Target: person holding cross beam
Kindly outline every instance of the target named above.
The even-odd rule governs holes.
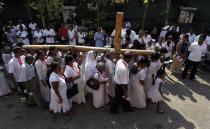
[[[115,97],[111,103],[110,113],[114,114],[118,114],[119,113],[118,108],[119,108],[121,104],[125,112],[129,112],[133,111],[128,100],[127,92],[127,88],[129,81],[129,70],[128,65],[130,61],[131,61],[133,56],[131,55],[130,51],[126,51],[124,54],[124,58],[123,59],[119,59],[116,65],[115,69],[114,82],[116,83],[115,92]]]

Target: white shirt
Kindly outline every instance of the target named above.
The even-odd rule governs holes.
[[[123,59],[119,59],[116,65],[115,70],[114,81],[118,84],[128,84],[129,82],[129,70],[128,65]]]
[[[147,35],[144,40],[145,43],[148,44],[148,42],[152,40],[152,37],[149,35]]]
[[[171,42],[169,46],[167,45],[167,41],[163,44],[163,48],[166,48],[168,52],[165,54],[166,59],[167,58],[171,56],[172,55],[173,47],[175,46],[174,42]]]
[[[20,30],[20,26],[19,23],[16,27],[16,31],[19,31]],[[23,23],[22,25],[23,29],[26,30],[28,29],[26,27]]]
[[[55,36],[56,35],[54,30],[52,29],[49,30],[45,29],[44,32],[44,36],[46,36],[46,44],[47,43],[55,43],[55,41],[54,37],[47,37],[48,36]]]
[[[84,32],[80,32],[82,33],[78,32],[78,43],[81,44],[85,42],[85,39],[84,39],[86,36]]]
[[[30,65],[26,63],[22,65],[22,68],[20,76],[20,81],[23,82],[30,80],[35,77],[35,75],[34,66],[32,65]]]
[[[130,39],[130,43],[133,44],[134,39],[135,41],[136,35],[135,31],[131,30],[130,37],[129,35]],[[125,44],[126,42],[126,31],[123,35],[123,40],[122,44]]]
[[[161,46],[160,43],[157,43],[156,46],[159,50],[163,48],[163,42]]]
[[[35,23],[31,23],[30,22],[29,27],[32,31],[35,31],[37,24]]]
[[[76,45],[76,40],[75,35],[76,37],[76,32],[73,28],[73,30],[68,30],[69,41],[70,45]]]
[[[188,33],[189,37],[189,40],[190,44],[193,43],[196,37],[196,35],[194,34],[190,35],[192,34]]]
[[[35,66],[37,74],[39,80],[45,80],[45,79],[47,76],[47,64],[45,59],[45,61],[41,61],[39,58],[35,63]]]
[[[28,37],[28,32],[24,30],[22,32],[20,31],[17,32],[18,40],[18,42],[21,42],[26,45],[30,45]]]
[[[34,32],[33,37],[37,40],[34,40],[38,43],[43,43],[44,41],[43,35],[44,37],[42,30],[38,31],[40,32],[36,31]]]
[[[188,57],[189,60],[197,62],[201,61],[201,57],[204,56],[207,50],[207,45],[204,43],[201,45],[198,44],[198,42],[193,42],[195,43],[191,44],[188,50],[189,52],[190,50],[190,53]]]
[[[22,64],[21,65],[16,57],[13,57],[8,64],[9,68],[9,72],[11,75],[12,73],[14,77],[16,82],[22,82],[20,80],[20,76],[22,68],[21,66]]]

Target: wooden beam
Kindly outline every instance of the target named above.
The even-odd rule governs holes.
[[[113,48],[103,47],[104,48],[100,47],[96,47],[82,46],[65,45],[23,45],[23,48],[28,49],[36,50],[43,49],[49,49],[51,47],[55,47],[62,50],[71,50],[81,52],[91,51],[104,52],[112,50],[114,50]],[[118,52],[122,54],[126,51],[130,51],[132,55],[149,55],[155,52],[156,51],[148,50],[142,50],[126,49],[122,49]]]
[[[117,12],[116,15],[115,31],[114,44],[115,51],[118,52],[116,53],[120,52],[121,46],[121,32],[123,21],[123,19],[124,13],[120,12]]]

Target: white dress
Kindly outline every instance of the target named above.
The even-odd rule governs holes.
[[[96,60],[94,59],[94,55],[93,51],[89,51],[86,58],[85,62],[85,66],[84,70],[83,79],[84,84],[86,84],[87,80],[91,77],[92,77],[96,70],[95,66],[96,68]],[[92,93],[92,89],[87,86],[86,85],[86,89],[88,93]]]
[[[115,65],[110,59],[106,59],[105,70],[107,77],[108,75],[109,80],[109,84],[110,86],[108,88],[108,95],[109,95],[114,98],[115,94],[115,88],[114,77]]]
[[[109,99],[107,93],[107,87],[109,86],[108,83],[106,84],[100,84],[99,89],[97,90],[93,90],[92,95],[93,93],[93,105],[95,108],[99,108],[105,106],[109,101]],[[107,78],[98,71],[94,74],[93,78],[94,76],[94,78],[99,80],[99,82],[103,81],[107,81],[109,79]]]
[[[47,67],[46,60],[44,61],[42,61],[38,59],[35,63],[35,67],[37,72],[37,77],[38,75],[40,89],[41,95],[44,100],[48,102],[50,101],[50,90],[49,86],[43,86],[43,84],[41,80],[44,80],[44,82],[47,76]]]
[[[155,81],[155,85],[149,90],[148,95],[150,99],[151,99],[153,103],[161,102],[162,101],[162,97],[159,91],[160,86],[161,82],[163,86],[164,82],[163,81],[161,78],[157,78]]]
[[[72,101],[77,102],[79,104],[83,102],[84,103],[86,103],[85,96],[85,87],[82,79],[81,77],[73,82],[75,83],[73,84],[77,84],[77,86],[79,93],[73,97],[72,96]],[[73,67],[72,67],[68,65],[67,64],[65,70],[64,75],[67,77],[75,77],[79,75],[79,71],[80,72],[76,62],[75,62]]]
[[[67,94],[67,88],[64,76],[63,77],[59,75],[54,72],[52,72],[50,76],[49,80],[51,87],[52,87],[52,81],[53,82],[57,82],[59,83],[58,90],[60,94],[62,99],[62,103],[59,103],[59,99],[55,92],[53,88],[52,88],[51,89],[51,95],[50,106],[49,106],[51,111],[53,111],[55,113],[59,113],[63,112],[64,113],[70,110],[71,107],[68,101]]]
[[[137,74],[133,75],[131,75],[130,80],[130,86],[127,88],[129,88],[128,93],[129,91],[128,95],[130,99],[130,101],[129,101],[132,107],[139,108],[145,108],[146,106],[146,100],[145,96],[144,87],[140,82],[140,80],[145,80],[146,75],[145,73],[145,69],[141,69]]]
[[[8,68],[8,64],[9,62],[12,58],[11,54],[4,54],[3,52],[2,57],[4,64],[5,67],[7,72],[9,71]]]
[[[145,86],[144,90],[145,89],[146,96],[148,99],[148,95],[147,95],[149,90],[152,86],[153,79],[152,76],[153,74],[155,79],[157,72],[160,68],[161,66],[161,62],[159,61],[155,61],[157,62],[151,62],[149,67],[147,69],[146,73]]]
[[[8,94],[11,93],[11,89],[10,91],[8,84],[7,83],[7,81],[3,72],[0,72],[0,96],[3,96]]]

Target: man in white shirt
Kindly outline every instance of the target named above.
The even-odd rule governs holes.
[[[49,27],[51,26],[48,26],[47,29],[44,30],[44,35],[46,38],[46,44],[55,44],[55,38],[56,34],[54,30]]]
[[[39,104],[37,105],[41,107],[42,103],[42,100],[39,94],[37,87],[38,87],[37,84],[35,74],[35,70],[33,65],[34,57],[31,55],[27,55],[25,58],[25,64],[22,65],[22,70],[20,75],[20,79],[22,84],[26,90],[29,96],[28,95],[28,99],[27,104],[30,105]]]
[[[20,76],[22,69],[23,62],[20,57],[21,55],[21,49],[20,47],[16,47],[14,48],[13,49],[14,57],[10,60],[8,64],[9,68],[8,67],[9,71],[10,77],[12,81],[16,88],[19,88],[21,91],[22,95],[24,95],[24,90],[26,89],[22,86],[21,81],[22,83]]]
[[[23,43],[25,45],[30,45],[30,43],[28,37],[28,32],[22,28],[24,27],[22,26],[20,26],[20,30],[18,31],[16,35],[17,35],[17,39],[18,43]]]
[[[34,34],[34,32],[36,29],[37,23],[34,22],[32,18],[30,19],[29,28],[32,34]]]
[[[16,27],[16,31],[19,31],[21,26],[22,26],[24,30],[27,30],[26,26],[22,23],[22,20],[19,20],[19,22],[17,26]]]
[[[174,47],[175,45],[173,41],[172,40],[172,36],[168,36],[168,37],[167,41],[163,44],[163,48],[167,49],[167,51],[168,51],[165,55],[166,60],[170,60],[168,59],[172,56]]]
[[[193,33],[193,29],[191,28],[189,32],[190,33],[186,33],[189,35],[189,41],[191,45],[194,41],[196,37],[197,36]]]
[[[124,59],[119,59],[116,65],[115,69],[114,82],[116,83],[115,92],[115,98],[114,98],[112,103],[111,104],[110,113],[116,114],[119,113],[118,109],[121,104],[125,112],[129,112],[133,110],[132,109],[128,100],[127,93],[127,88],[129,81],[129,70],[128,63],[132,60],[132,56],[130,52],[128,50],[124,55]]]
[[[184,80],[187,76],[188,71],[191,69],[191,71],[189,79],[192,80],[194,79],[196,72],[200,62],[201,62],[201,59],[205,54],[207,50],[207,46],[204,42],[206,38],[206,36],[204,35],[200,35],[199,38],[198,42],[194,42],[193,45],[192,43],[188,49],[189,53],[190,52],[187,60],[185,68],[182,75],[182,77]]]
[[[152,38],[148,31],[145,31],[145,36],[143,37],[145,37],[144,41],[147,46],[148,43],[149,42],[153,39]]]

